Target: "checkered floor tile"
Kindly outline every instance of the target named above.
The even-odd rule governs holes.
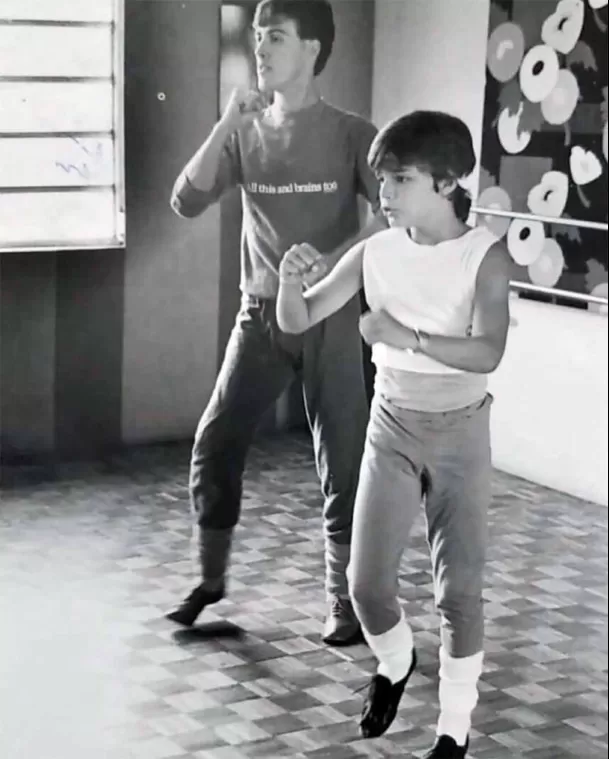
[[[381,739],[366,742],[358,738],[357,717],[373,661],[365,645],[343,650],[328,650],[319,640],[324,614],[319,488],[307,439],[298,435],[262,441],[252,453],[248,467],[243,516],[234,553],[229,597],[202,616],[200,628],[178,632],[162,616],[195,580],[186,486],[188,448],[179,445],[136,450],[102,465],[67,467],[53,483],[5,485],[0,494],[0,756],[9,759],[282,759],[420,758],[430,744],[436,713],[438,622],[433,606],[427,553],[420,522],[402,566],[403,602],[416,635],[421,660],[391,731]],[[474,759],[599,759],[607,755],[607,511],[498,473],[495,478],[487,594],[488,656],[471,752]]]

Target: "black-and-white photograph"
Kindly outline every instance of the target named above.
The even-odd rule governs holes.
[[[0,0],[0,758],[9,759],[605,759],[608,749],[608,209],[607,100],[608,0]]]

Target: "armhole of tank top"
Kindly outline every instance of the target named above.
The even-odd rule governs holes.
[[[371,247],[371,239],[373,238],[369,238],[364,241],[364,245],[362,257],[361,262],[361,268],[362,284],[365,292],[366,287],[367,273],[368,268],[369,264]]]
[[[498,242],[498,238],[489,231],[485,229],[484,234],[476,244],[474,250],[469,251],[468,262],[468,271],[472,276],[472,284],[473,294],[471,311],[468,329],[467,330],[467,337],[471,337],[473,332],[473,324],[475,309],[475,295],[478,273],[483,262],[486,256],[495,243]]]
[[[371,274],[374,269],[370,268],[374,266],[375,254],[379,246],[383,244],[382,237],[384,234],[384,230],[373,235],[365,240],[362,258],[362,273],[364,288],[365,290],[367,275]]]
[[[498,238],[489,231],[485,229],[483,234],[476,240],[473,249],[468,250],[468,260],[467,262],[468,274],[471,274],[474,282],[476,281],[480,267],[486,256],[495,243],[498,242]]]

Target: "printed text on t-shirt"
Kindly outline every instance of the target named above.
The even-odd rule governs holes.
[[[280,185],[272,185],[255,182],[249,182],[246,186],[246,190],[251,193],[272,195],[302,193],[333,193],[338,191],[338,184],[336,181],[320,183],[310,182],[303,184],[292,182],[288,184]]]

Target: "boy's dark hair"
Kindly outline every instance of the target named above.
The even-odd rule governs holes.
[[[370,148],[368,160],[372,170],[385,169],[393,171],[412,166],[433,176],[435,189],[442,180],[457,180],[472,173],[476,163],[476,159],[471,134],[465,123],[457,117],[439,111],[415,111],[392,121],[378,133]],[[463,221],[467,219],[471,206],[471,197],[463,187],[458,184],[451,196],[456,216]]]
[[[263,0],[257,5],[254,21],[254,27],[268,27],[274,22],[285,20],[290,20],[295,22],[299,36],[302,40],[318,40],[320,44],[320,50],[314,69],[314,76],[319,75],[324,69],[331,54],[335,37],[335,27],[332,6],[328,0]]]

